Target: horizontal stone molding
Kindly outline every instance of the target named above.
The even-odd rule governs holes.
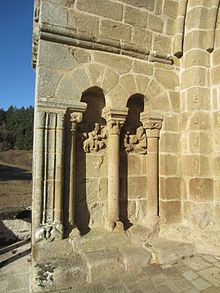
[[[71,111],[77,112],[81,112],[81,113],[85,112],[86,108],[87,108],[87,104],[82,102],[71,102],[73,103],[57,100],[39,100],[36,105],[38,109],[43,109],[48,112],[52,112],[50,111],[56,112],[60,112],[64,111],[64,113],[67,109]]]
[[[42,23],[39,28],[40,29],[39,38],[43,40],[59,43],[82,48],[95,50],[100,51],[137,58],[137,59],[146,60],[152,62],[156,62],[169,64],[173,64],[173,59],[171,54],[164,54],[163,52],[151,51],[143,47],[121,41],[122,40],[114,40],[107,38],[86,33],[87,32],[81,32],[74,30],[57,26],[53,26],[49,24]]]

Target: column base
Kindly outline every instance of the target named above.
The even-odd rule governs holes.
[[[159,216],[155,216],[151,217],[145,217],[143,221],[144,226],[149,230],[149,237],[153,237],[157,235],[158,235],[158,234],[160,230],[160,221],[161,221]]]
[[[69,238],[72,239],[78,237],[82,236],[81,235],[79,229],[75,226],[71,226],[70,229]]]
[[[110,232],[125,232],[124,230],[124,226],[123,222],[119,221],[114,222],[107,220],[105,225],[105,229]]]

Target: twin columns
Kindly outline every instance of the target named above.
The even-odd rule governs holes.
[[[48,125],[50,118],[44,118],[53,115],[41,107],[38,107],[36,116],[35,139],[35,148],[34,153],[35,157],[34,180],[34,200],[33,211],[34,215],[33,220],[36,227],[35,238],[56,238],[58,233],[62,239],[63,230],[62,215],[63,192],[64,146],[63,140],[64,136],[64,114],[60,113],[52,114],[56,116],[54,127],[49,129]],[[119,173],[120,161],[120,133],[128,112],[128,108],[120,109],[111,109],[107,107],[103,109],[103,116],[107,122],[108,140],[108,148],[107,152],[108,160],[108,203],[106,221],[106,229],[110,231],[116,230],[123,230],[123,225],[120,221],[119,216],[119,183],[120,177]],[[153,218],[158,216],[158,144],[159,134],[162,124],[162,116],[155,113],[141,113],[141,121],[146,131],[147,139],[148,143],[146,159],[147,167],[147,191],[146,195],[147,199],[147,217]],[[72,107],[70,114],[71,127],[70,158],[70,170],[68,194],[69,200],[69,223],[71,228],[70,237],[79,234],[75,222],[75,177],[76,143],[76,136],[77,124],[81,122],[83,113],[87,107],[83,102],[82,105],[76,109]],[[54,178],[50,178],[48,165],[51,165]],[[50,185],[51,179],[54,183],[51,190]],[[52,211],[52,217],[48,216]],[[52,204],[48,205],[52,199]]]

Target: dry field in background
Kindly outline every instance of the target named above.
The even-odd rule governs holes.
[[[31,206],[32,182],[32,151],[10,150],[4,152],[0,152],[0,210],[4,210],[10,208],[25,208]]]

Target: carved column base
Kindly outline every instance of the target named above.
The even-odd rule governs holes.
[[[69,238],[72,239],[78,237],[82,236],[81,235],[79,230],[75,225],[74,227],[70,227],[70,229]]]
[[[159,216],[154,216],[152,217],[145,217],[143,221],[144,227],[146,227],[149,231],[149,238],[153,238],[154,236],[158,235],[158,234],[160,230],[160,221],[161,221]]]
[[[105,225],[105,229],[110,232],[124,232],[124,226],[123,222],[120,221],[112,222],[108,220],[107,220]]]
[[[53,241],[54,239],[58,239],[58,240],[63,238],[63,226],[61,222],[59,221],[55,221],[52,223],[47,223],[42,225],[35,230],[35,238],[37,242],[43,240]]]

